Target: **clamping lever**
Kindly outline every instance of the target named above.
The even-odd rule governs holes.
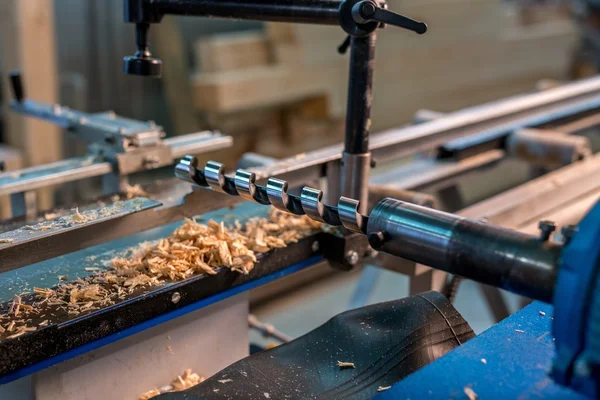
[[[366,24],[372,22],[377,22],[392,25],[413,31],[419,34],[424,34],[427,30],[427,26],[425,23],[416,21],[407,17],[397,14],[379,6],[374,0],[364,0],[355,4],[352,9],[352,16],[355,22],[359,24]]]

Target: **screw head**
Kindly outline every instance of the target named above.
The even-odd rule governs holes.
[[[556,225],[553,221],[545,220],[541,220],[538,225],[539,228],[541,232],[541,238],[543,241],[547,241],[555,230],[556,230]]]
[[[171,300],[172,302],[172,303],[176,304],[180,301],[181,297],[180,293],[179,292],[175,292],[172,296]]]
[[[359,260],[359,256],[357,252],[350,250],[352,251],[348,251],[345,256],[345,260],[349,265],[353,266],[357,264]]]
[[[318,241],[314,241],[316,242],[313,242],[311,248],[313,252],[318,252],[320,248],[320,245]]]
[[[364,18],[368,18],[372,16],[375,12],[377,8],[376,4],[370,1],[368,1],[363,3],[361,9],[361,13]]]
[[[577,225],[566,225],[561,228],[561,236],[562,234],[564,244],[568,244],[571,240],[573,236],[577,231],[578,229]]]

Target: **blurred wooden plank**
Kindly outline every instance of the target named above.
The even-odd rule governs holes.
[[[194,104],[200,111],[225,113],[294,102],[306,98],[326,93],[335,81],[335,77],[331,75],[332,71],[327,68],[317,69],[297,69],[286,66],[267,66],[242,70],[211,74],[197,74],[193,79],[194,91]]]
[[[207,37],[198,40],[195,45],[196,64],[199,71],[203,73],[211,73],[243,69],[267,65],[270,63],[270,52],[268,38],[261,32],[242,32],[238,33],[225,34]]]
[[[199,127],[192,101],[192,90],[190,86],[190,70],[178,18],[173,16],[165,16],[160,24],[156,24],[153,39],[157,53],[163,62],[161,82],[167,102],[169,117],[175,131],[171,134],[183,134],[196,131]]]
[[[58,93],[54,20],[54,4],[52,0],[5,0],[0,3],[0,23],[2,35],[2,71],[18,70],[22,72],[26,96],[39,101],[54,103],[58,103]],[[6,103],[4,108],[6,141],[10,144],[22,149],[25,165],[37,165],[59,160],[62,154],[62,133],[60,128],[37,119],[23,117],[9,112]],[[52,190],[42,190],[38,193],[39,209],[45,209],[52,206]],[[4,99],[12,98],[9,85],[5,84]]]

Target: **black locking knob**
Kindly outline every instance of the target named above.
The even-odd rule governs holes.
[[[147,76],[159,78],[161,76],[162,62],[160,59],[152,57],[149,48],[148,34],[149,28],[149,24],[143,23],[138,23],[136,26],[136,38],[137,52],[132,56],[128,56],[124,58],[124,73],[132,75]]]

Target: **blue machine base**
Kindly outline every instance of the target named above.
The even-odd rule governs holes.
[[[554,340],[551,332],[552,306],[537,301],[489,329],[457,349],[413,374],[377,396],[376,400],[397,399],[415,400],[430,399],[469,399],[465,393],[465,387],[470,387],[477,395],[479,399],[554,399],[583,400],[587,397],[554,383],[547,375],[555,353]]]

